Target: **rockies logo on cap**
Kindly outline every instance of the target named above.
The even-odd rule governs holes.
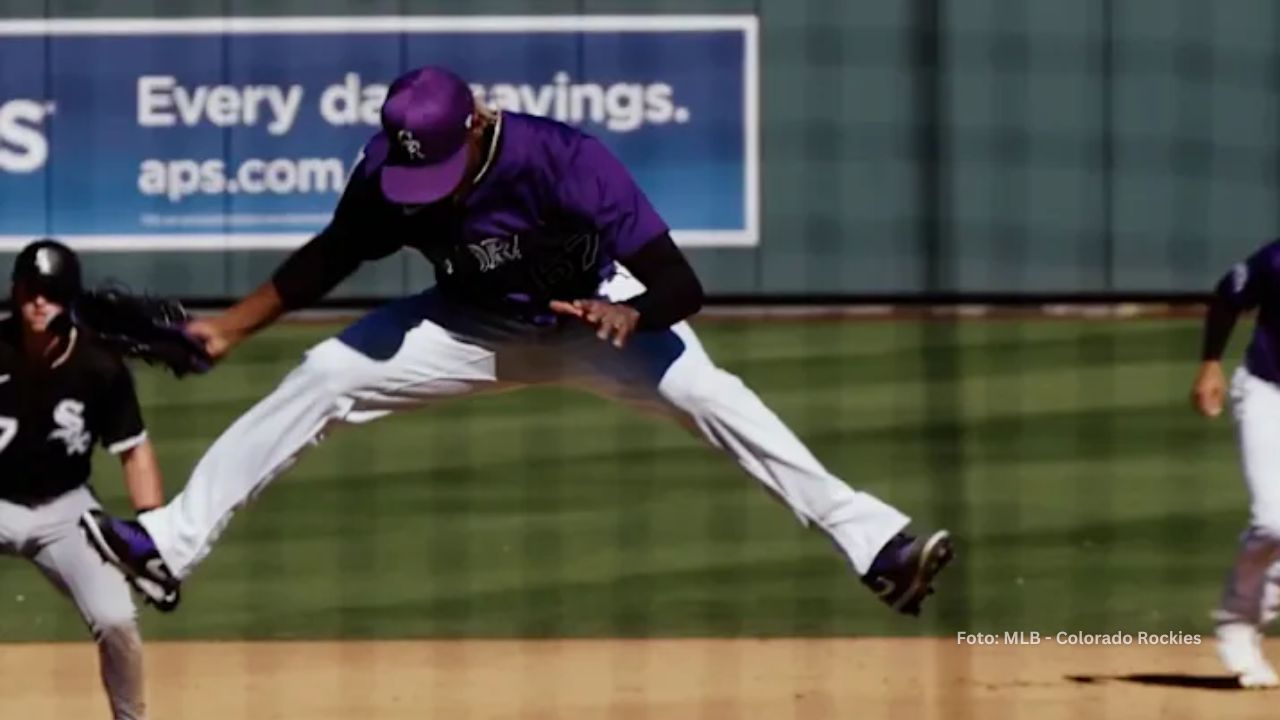
[[[380,171],[380,183],[384,197],[394,203],[405,205],[428,204],[444,198],[457,188],[466,172],[469,159],[469,131],[476,106],[474,94],[464,80],[445,68],[430,66],[408,72],[393,82],[381,110],[382,134],[391,150]]]
[[[402,129],[398,132],[397,137],[406,156],[411,160],[420,161],[425,160],[422,150],[421,142],[416,139],[411,131],[406,129]]]

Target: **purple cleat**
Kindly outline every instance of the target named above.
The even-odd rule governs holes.
[[[160,556],[152,539],[139,522],[114,518],[99,509],[90,509],[81,516],[80,525],[89,542],[104,560],[118,568],[134,588],[152,605],[162,612],[171,612],[178,606],[180,599],[180,582],[172,574]]]
[[[954,558],[954,548],[948,531],[940,530],[925,538],[917,538],[901,532],[890,540],[876,557],[869,571],[863,578],[863,582],[870,587],[882,601],[901,613],[913,616],[920,615],[922,601],[934,591],[932,584],[933,578]]]

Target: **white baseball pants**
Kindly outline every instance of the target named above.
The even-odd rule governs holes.
[[[1257,625],[1269,624],[1280,612],[1280,387],[1257,377],[1241,366],[1234,374],[1231,389],[1232,404],[1237,427],[1242,466],[1250,497],[1250,522],[1242,534],[1235,565],[1227,580],[1220,606],[1214,617],[1220,622],[1245,622]]]
[[[182,579],[204,558],[235,512],[295,462],[300,453],[337,426],[369,422],[393,412],[428,405],[433,401],[545,383],[570,384],[676,420],[737,461],[744,470],[789,505],[803,524],[814,523],[832,537],[859,575],[865,574],[879,550],[910,521],[905,515],[871,495],[854,490],[828,472],[781,420],[738,378],[714,365],[688,324],[682,323],[668,331],[636,333],[622,351],[596,338],[592,329],[576,325],[551,334],[455,303],[430,290],[372,311],[337,337],[318,343],[272,393],[244,414],[223,433],[200,460],[185,488],[166,506],[140,517],[173,574]],[[621,272],[601,290],[615,302],[642,292],[640,283]]]

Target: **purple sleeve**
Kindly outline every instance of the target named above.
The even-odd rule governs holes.
[[[1257,307],[1266,293],[1275,287],[1280,268],[1280,241],[1275,241],[1260,249],[1248,258],[1238,263],[1219,280],[1209,305],[1204,324],[1201,354],[1202,360],[1220,360],[1229,342],[1231,334],[1240,313]]]
[[[597,139],[585,136],[565,167],[559,186],[560,201],[570,213],[590,224],[600,235],[601,242],[613,258],[626,259],[649,242],[668,233],[669,229],[622,163]]]
[[[1230,306],[1238,310],[1247,310],[1255,308],[1269,289],[1274,287],[1280,270],[1280,241],[1274,241],[1259,250],[1245,260],[1237,264],[1221,278],[1215,290],[1215,295]]]

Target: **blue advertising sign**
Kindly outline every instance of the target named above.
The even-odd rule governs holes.
[[[297,247],[327,222],[361,145],[374,133],[388,82],[408,68],[429,64],[448,65],[471,83],[477,96],[492,107],[553,117],[579,126],[601,138],[630,169],[684,246],[749,246],[759,243],[758,192],[757,24],[754,16],[542,16],[528,17],[209,18],[165,20],[0,20],[0,249],[13,249],[40,235],[55,235],[87,250],[199,250]]]

